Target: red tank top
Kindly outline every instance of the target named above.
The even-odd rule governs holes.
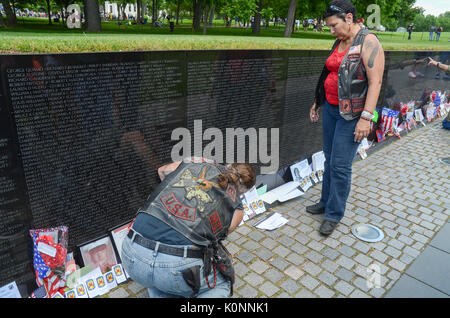
[[[329,72],[330,72],[325,81],[324,85],[326,98],[329,103],[335,105],[339,105],[338,88],[338,71],[342,61],[348,51],[348,47],[346,51],[339,53],[338,49],[340,45],[338,45],[333,52],[328,58],[325,65]]]

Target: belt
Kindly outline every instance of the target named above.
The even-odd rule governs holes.
[[[200,248],[199,250],[180,248],[171,246],[151,240],[143,237],[132,229],[131,228],[127,235],[132,241],[146,248],[153,250],[158,246],[157,251],[158,252],[165,254],[176,256],[192,258],[203,258],[203,252]],[[134,234],[134,239],[132,238]]]

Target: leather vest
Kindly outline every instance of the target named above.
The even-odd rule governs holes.
[[[366,29],[361,29],[356,36],[351,46],[344,57],[338,72],[338,85],[339,105],[340,115],[347,120],[352,120],[359,117],[364,108],[365,104],[368,87],[368,81],[364,65],[361,56],[362,49],[365,37],[372,32]],[[325,97],[324,82],[329,73],[325,65],[318,82],[315,95],[317,106],[321,106],[325,101]],[[340,40],[336,40],[331,50],[330,55],[339,44]]]
[[[347,120],[352,120],[359,117],[364,109],[368,87],[368,82],[364,65],[361,56],[362,49],[365,38],[370,32],[368,29],[361,29],[356,36],[351,46],[347,52],[342,62],[338,72],[338,83],[339,105],[340,116]]]
[[[145,205],[138,213],[142,212],[152,215],[165,223],[183,235],[195,244],[206,247],[211,244],[215,245],[218,241],[225,238],[233,216],[233,212],[241,203],[237,188],[234,184],[229,184],[226,190],[221,189],[218,184],[218,176],[226,170],[224,166],[210,163],[188,163],[182,162],[178,168],[167,176],[156,188],[154,192],[149,196]]]

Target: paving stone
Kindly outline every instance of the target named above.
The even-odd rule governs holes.
[[[356,263],[354,261],[347,257],[343,255],[335,262],[338,264],[348,269],[349,270],[351,270]]]
[[[317,276],[322,270],[322,268],[318,266],[311,262],[306,262],[302,267],[303,271],[304,271],[312,275],[313,276]]]
[[[311,292],[305,288],[303,288],[294,296],[297,298],[316,298],[318,297]]]
[[[134,294],[136,294],[138,293],[145,288],[145,287],[133,281],[134,282],[132,282],[127,286],[130,291]]]
[[[238,264],[234,264],[233,267],[237,275],[242,277],[243,276],[247,274],[249,270],[250,270],[248,266],[243,264],[244,263],[236,263]]]
[[[288,263],[290,262],[285,261],[284,259],[280,257],[277,257],[271,261],[270,264],[282,271],[291,264]]]
[[[281,245],[277,246],[274,250],[273,248],[273,252],[279,255],[284,258],[289,254],[290,254],[290,250],[285,247]]]
[[[334,273],[337,269],[340,266],[334,262],[331,261],[327,259],[327,260],[324,261],[320,266],[331,273]]]
[[[254,287],[255,287],[261,284],[264,280],[260,275],[254,272],[251,272],[243,278],[243,280]]]
[[[305,273],[302,270],[295,266],[289,266],[284,272],[284,273],[292,278],[292,279],[297,280]]]
[[[242,297],[247,298],[254,298],[258,295],[258,291],[254,288],[246,284],[245,286],[240,289],[239,290],[238,292]]]
[[[330,248],[327,248],[322,251],[322,255],[323,255],[332,260],[334,260],[341,254],[335,250]]]
[[[336,293],[332,290],[322,285],[315,290],[315,294],[319,296],[321,298],[330,298],[334,296],[335,294]]]
[[[338,279],[337,277],[330,273],[326,271],[323,271],[318,277],[317,276],[318,280],[324,283],[329,286],[332,286]]]
[[[259,290],[263,292],[266,296],[271,297],[275,294],[281,289],[270,282],[267,281],[259,287]]]
[[[250,267],[252,270],[259,274],[261,274],[266,271],[269,267],[268,265],[267,265],[263,262],[259,260],[257,260],[257,261],[251,264]]]
[[[111,298],[126,298],[130,296],[128,292],[123,287],[119,287],[119,288],[113,291],[108,293],[108,297]]]
[[[341,280],[342,281],[339,281],[335,284],[334,289],[343,294],[346,296],[349,296],[350,294],[355,288],[346,282]]]
[[[251,262],[255,257],[256,256],[246,250],[242,250],[237,256],[238,259],[247,264]]]
[[[315,288],[319,285],[319,281],[318,281],[314,278],[307,274],[305,274],[303,278],[300,280],[300,284],[305,287],[312,291]]]
[[[261,249],[255,252],[255,253],[257,256],[258,257],[264,261],[266,261],[273,257],[274,255],[275,254],[271,251],[265,248],[261,248]]]
[[[340,268],[335,274],[337,277],[347,282],[350,282],[355,276],[356,275],[352,272],[344,268]]]
[[[286,257],[286,260],[292,263],[297,266],[303,264],[305,262],[305,258],[295,253],[292,253]]]
[[[294,294],[299,290],[301,286],[296,283],[297,282],[293,280],[289,278],[283,282],[280,286],[282,288],[289,294]]]
[[[349,296],[349,298],[372,298],[369,296],[365,293],[360,290],[357,289],[353,291]]]
[[[274,283],[278,283],[284,276],[281,272],[275,269],[269,269],[268,271],[264,273],[264,277],[265,277],[270,280],[270,281]]]

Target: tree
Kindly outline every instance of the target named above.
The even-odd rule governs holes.
[[[1,2],[7,18],[7,25],[10,27],[16,26],[17,25],[17,21],[16,16],[12,9],[10,5],[9,0],[1,0]]]
[[[86,23],[85,30],[87,32],[101,32],[101,22],[99,8],[99,4],[98,0],[84,0],[85,10]]]
[[[290,0],[290,4],[289,5],[287,21],[285,27],[284,33],[284,37],[290,37],[292,33],[295,20],[295,16],[296,10],[297,0]]]
[[[257,6],[258,5],[257,9],[255,13],[254,20],[253,29],[252,33],[255,34],[260,34],[261,24],[261,20],[262,16],[261,12],[263,9],[263,0],[258,0]]]
[[[193,14],[194,12],[193,21],[193,29],[196,31],[200,30],[201,26],[202,8],[203,4],[203,0],[193,0]]]
[[[51,14],[51,7],[50,0],[46,0],[47,8],[48,17],[49,21],[49,25],[52,25]]]

